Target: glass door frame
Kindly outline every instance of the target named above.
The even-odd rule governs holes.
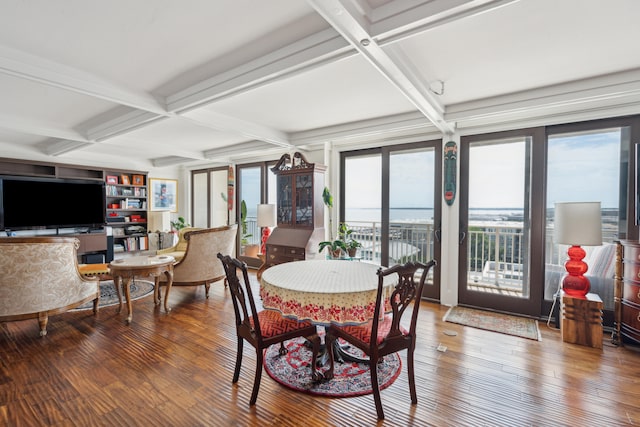
[[[350,157],[358,157],[376,154],[381,155],[381,190],[382,194],[381,207],[381,247],[380,260],[383,265],[388,265],[389,253],[390,217],[389,213],[390,205],[389,199],[390,183],[390,156],[395,152],[425,148],[432,148],[434,152],[434,208],[433,258],[437,260],[441,258],[441,222],[443,194],[442,189],[442,165],[443,139],[393,145],[376,148],[340,152],[340,181],[338,222],[345,222],[345,175],[344,175],[346,159]],[[440,266],[438,263],[432,270],[433,283],[429,286],[425,286],[422,297],[434,301],[440,301]]]
[[[460,161],[459,208],[460,228],[458,262],[458,301],[460,305],[485,308],[500,311],[534,316],[538,316],[541,311],[544,286],[544,235],[545,231],[544,194],[545,175],[544,170],[536,170],[535,165],[545,164],[545,137],[544,128],[528,128],[518,130],[461,137],[459,156]],[[470,147],[471,143],[512,140],[518,138],[529,139],[529,188],[525,188],[525,194],[528,198],[529,214],[529,232],[526,249],[529,255],[528,278],[529,294],[528,298],[519,298],[467,289],[468,279],[468,241],[469,185]]]

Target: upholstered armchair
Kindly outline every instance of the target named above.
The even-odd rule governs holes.
[[[77,252],[80,243],[78,239],[67,237],[0,237],[0,322],[36,318],[40,327],[40,336],[46,336],[47,330],[48,316],[64,312],[93,300],[93,312],[97,313],[100,294],[98,278],[90,278],[82,277],[78,269]],[[212,264],[216,258],[212,255]]]
[[[158,250],[156,255],[166,255],[173,256],[176,261],[180,261],[184,256],[187,246],[187,242],[185,239],[185,233],[196,230],[200,230],[203,228],[189,227],[184,227],[178,231],[178,242],[174,246],[164,249]]]
[[[234,254],[237,232],[237,223],[233,225],[215,228],[191,230],[184,233],[184,238],[186,245],[184,256],[174,266],[173,286],[193,286],[204,285],[207,299],[209,295],[210,284],[226,278],[226,273],[221,263],[216,258],[217,253],[230,255]],[[160,284],[166,285],[166,277],[162,276]]]

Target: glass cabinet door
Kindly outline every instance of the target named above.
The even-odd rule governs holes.
[[[295,217],[296,226],[308,227],[312,227],[313,223],[313,179],[311,174],[302,174],[296,176],[296,219]]]
[[[277,205],[278,209],[277,213],[278,219],[278,225],[293,225],[292,204],[293,200],[292,179],[290,175],[280,175],[277,179],[277,192],[278,196]]]

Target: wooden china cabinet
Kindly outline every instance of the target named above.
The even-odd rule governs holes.
[[[271,170],[276,176],[277,200],[277,226],[271,234],[266,244],[266,254],[265,265],[272,265],[297,260],[312,259],[318,256],[318,243],[324,240],[324,206],[321,195],[324,188],[324,175],[326,170],[326,166],[309,163],[301,153],[295,152],[292,157],[288,154],[283,155],[278,162]]]

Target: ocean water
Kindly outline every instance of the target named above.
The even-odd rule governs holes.
[[[496,209],[470,209],[470,218],[478,220],[483,220],[522,221],[523,209],[503,208]],[[391,208],[389,213],[391,221],[424,222],[429,222],[433,221],[434,210],[431,208]],[[381,210],[377,208],[355,208],[346,210],[345,221],[362,222],[360,221],[371,222],[380,222],[381,218]]]

